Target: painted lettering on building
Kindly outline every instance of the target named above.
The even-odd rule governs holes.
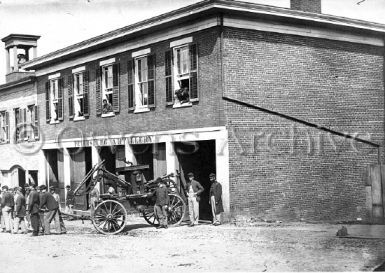
[[[77,141],[75,141],[75,147],[97,146],[112,146],[116,145],[135,144],[145,144],[154,143],[154,136],[129,136],[131,137],[126,137],[112,138],[112,137],[97,139],[88,139]]]

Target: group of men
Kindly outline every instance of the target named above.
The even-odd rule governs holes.
[[[30,231],[32,231],[32,236],[45,235],[51,235],[50,226],[51,222],[54,221],[55,225],[56,234],[64,234],[67,232],[62,217],[60,209],[60,196],[56,192],[54,187],[50,187],[48,192],[46,185],[41,185],[37,188],[35,185],[27,186],[24,190],[20,187],[16,187],[12,189],[5,185],[3,185],[0,197],[1,211],[0,215],[1,219],[1,231],[14,234],[26,234]],[[72,191],[68,185],[67,187],[67,200],[66,205],[70,211],[74,201],[74,196]]]
[[[199,210],[200,194],[204,191],[204,187],[200,183],[194,179],[194,174],[190,172],[188,175],[188,180],[186,184],[185,190],[187,195],[188,202],[188,206],[190,222],[189,226],[192,227],[198,224],[199,216]],[[154,207],[154,212],[159,221],[160,225],[156,228],[167,228],[167,212],[169,201],[168,191],[166,186],[160,177],[157,180],[158,184],[158,188],[153,193],[148,195],[156,195],[156,201]],[[211,184],[209,196],[210,196],[209,203],[210,203],[213,217],[212,224],[216,226],[221,224],[220,216],[223,211],[222,196],[222,188],[221,184],[217,181],[214,173],[210,173],[209,177]]]

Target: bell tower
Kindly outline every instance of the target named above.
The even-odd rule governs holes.
[[[18,80],[24,77],[33,75],[33,72],[27,72],[21,69],[22,64],[37,57],[37,41],[41,36],[18,34],[11,34],[0,40],[5,43],[6,63],[6,83]]]

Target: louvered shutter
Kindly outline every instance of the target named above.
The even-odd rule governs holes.
[[[83,113],[85,117],[89,117],[90,113],[89,104],[89,71],[85,71],[83,74]]]
[[[63,91],[64,87],[63,78],[59,78],[58,81],[59,88],[58,89],[58,101],[57,110],[58,120],[63,120]]]
[[[6,127],[5,125],[6,129],[6,142],[8,143],[10,142],[9,129],[10,125],[9,127],[9,112],[5,112],[5,117]]]
[[[128,68],[127,72],[128,78],[128,110],[130,111],[134,111],[135,105],[134,86],[133,67],[133,60],[129,60],[128,63]]]
[[[155,106],[155,65],[156,59],[154,54],[147,56],[148,77],[148,104],[150,108],[154,108]]]
[[[27,128],[27,110],[25,107],[23,110],[22,108],[22,113],[23,117],[22,122],[22,139],[24,140],[26,138],[28,133],[27,130],[29,130],[29,128]]]
[[[46,84],[46,122],[49,123],[51,118],[50,105],[50,81],[47,81]]]
[[[174,98],[174,93],[172,85],[172,50],[169,50],[165,52],[165,73],[166,93],[166,104],[169,105],[173,104]]]
[[[96,91],[95,95],[96,99],[96,115],[101,115],[102,113],[102,106],[101,89],[101,83],[102,67],[98,67],[95,72],[96,86]]]
[[[120,74],[120,65],[121,64],[117,63],[113,65],[113,90],[112,99],[113,109],[114,113],[118,113],[120,110],[119,85],[120,78],[119,80]]]
[[[190,47],[190,84],[189,88],[190,92],[190,99],[193,100],[197,100],[198,98],[198,93],[197,74],[197,45],[195,44],[191,44]]]
[[[34,108],[34,124],[33,129],[34,133],[34,137],[37,141],[39,138],[39,109],[38,105],[35,105]]]
[[[74,115],[74,98],[73,89],[73,75],[69,75],[67,80],[68,98],[69,115],[69,119],[73,119]]]

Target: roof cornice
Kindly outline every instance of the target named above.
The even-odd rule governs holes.
[[[155,30],[156,27],[175,21],[188,18],[194,16],[198,17],[206,12],[227,13],[232,13],[234,12],[257,16],[268,16],[282,20],[288,19],[298,21],[303,24],[310,23],[322,25],[349,29],[374,33],[381,35],[385,35],[385,25],[366,21],[330,15],[313,13],[294,10],[286,8],[243,2],[230,0],[205,0],[143,21],[130,25],[83,41],[53,52],[27,62],[23,64],[23,69],[35,69],[55,60],[72,55],[91,48],[104,45],[112,41],[147,30]]]

